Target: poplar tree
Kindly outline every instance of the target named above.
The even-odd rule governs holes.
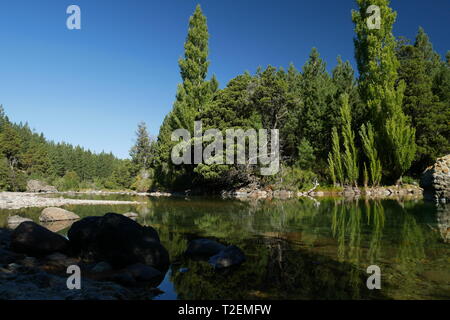
[[[409,120],[405,115],[402,109],[403,97],[405,86],[403,81],[398,82],[398,69],[400,65],[395,53],[396,42],[392,32],[393,25],[396,19],[396,14],[389,6],[390,0],[356,0],[360,10],[352,12],[352,17],[355,24],[356,37],[354,41],[355,45],[355,53],[360,77],[359,81],[362,99],[367,105],[370,111],[370,116],[378,133],[377,148],[384,148],[383,167],[391,169],[387,172],[388,178],[394,180],[401,178],[401,176],[410,166],[415,154],[415,130],[410,125]],[[366,10],[372,5],[376,5],[380,9],[381,19],[380,29],[370,28],[366,20],[370,17]]]
[[[355,145],[355,136],[352,127],[351,111],[349,103],[349,95],[345,93],[341,97],[341,107],[342,135],[343,139],[344,147],[343,161],[346,173],[347,182],[351,185],[353,185],[357,187],[358,183],[359,173],[357,151]]]

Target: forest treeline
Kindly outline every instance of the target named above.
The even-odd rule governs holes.
[[[184,55],[179,61],[182,82],[178,87],[172,111],[165,117],[156,140],[150,139],[144,122],[138,125],[136,144],[132,147],[129,160],[119,160],[108,154],[94,154],[79,147],[46,142],[42,135],[31,133],[27,126],[9,124],[0,128],[2,163],[0,167],[0,187],[12,189],[10,185],[5,186],[4,177],[41,175],[58,184],[68,183],[75,174],[80,186],[92,185],[107,188],[130,188],[142,191],[152,189],[213,191],[247,186],[281,188],[295,190],[308,189],[316,179],[323,185],[338,186],[376,186],[382,184],[396,184],[416,178],[438,157],[450,153],[450,50],[444,59],[435,51],[429,38],[423,29],[419,28],[415,39],[395,38],[392,32],[396,17],[387,0],[357,0],[358,9],[351,12],[355,28],[354,42],[358,76],[349,62],[337,57],[337,62],[330,74],[316,47],[311,50],[309,58],[299,71],[292,63],[287,69],[271,66],[260,68],[254,73],[246,72],[234,78],[221,90],[215,76],[207,80],[209,66],[208,47],[209,36],[206,18],[198,5],[189,22]],[[202,120],[204,131],[213,128],[223,131],[233,128],[250,129],[278,129],[280,133],[281,171],[275,176],[260,176],[259,166],[215,164],[174,165],[171,160],[172,149],[177,142],[170,141],[172,132],[180,128],[188,129],[193,136],[195,120]],[[367,24],[367,8],[375,4],[381,8],[381,29],[371,29]],[[3,141],[12,143],[5,128],[12,128],[21,142],[20,151],[12,152],[3,146]]]
[[[32,131],[27,124],[16,124],[11,122],[5,114],[3,109],[0,105],[0,190],[17,191],[25,191],[28,179],[36,179],[43,180],[55,186],[60,190],[77,190],[81,188],[101,188],[120,189],[130,184],[123,179],[131,179],[132,172],[128,172],[131,166],[130,161],[120,160],[110,153],[104,153],[96,154],[79,146],[75,146],[65,143],[56,143],[46,140],[43,135]]]

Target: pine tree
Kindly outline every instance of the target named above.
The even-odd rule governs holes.
[[[333,86],[331,78],[326,71],[326,64],[321,58],[316,48],[312,48],[309,59],[303,68],[301,89],[302,95],[302,101],[303,105],[299,114],[299,126],[298,131],[299,137],[307,139],[315,150],[317,159],[320,160],[326,159],[326,155],[330,149],[329,133],[326,121],[329,102],[330,97],[333,92]],[[315,168],[317,170],[324,166],[319,160]]]
[[[399,76],[406,84],[403,109],[405,113],[411,118],[412,124],[416,129],[416,135],[417,153],[413,167],[415,172],[422,172],[425,168],[433,163],[437,157],[443,156],[446,152],[450,150],[450,143],[448,139],[449,133],[450,109],[444,103],[440,102],[438,96],[434,95],[433,90],[433,77],[430,71],[430,61],[426,56],[436,56],[432,53],[419,49],[416,42],[414,46],[406,44],[399,47],[397,51],[397,55],[401,64],[399,71]],[[417,37],[417,39],[428,38],[421,28]],[[428,44],[424,46],[432,49],[431,43],[427,42]],[[421,40],[422,46],[424,41],[425,40]]]
[[[134,145],[130,150],[130,154],[132,161],[138,168],[138,170],[145,169],[149,169],[153,158],[152,149],[152,142],[148,133],[146,123],[142,122],[138,124],[138,128],[136,132],[136,137],[137,135],[136,141]]]
[[[395,181],[410,167],[415,151],[415,130],[411,127],[408,119],[403,112],[402,107],[405,84],[401,81],[397,85],[399,62],[395,54],[396,42],[391,30],[396,19],[396,14],[389,6],[390,0],[357,0],[359,11],[353,11],[353,19],[356,33],[355,44],[356,57],[360,76],[359,80],[362,99],[365,101],[370,111],[372,121],[375,125],[378,139],[377,144],[378,148],[389,148],[383,158],[384,168],[390,169],[386,176]],[[366,11],[370,5],[377,5],[380,9],[382,19],[380,29],[368,29]]]

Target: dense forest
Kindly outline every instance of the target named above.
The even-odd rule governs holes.
[[[213,191],[248,186],[255,188],[269,187],[296,190],[308,189],[317,180],[323,186],[373,186],[412,182],[438,157],[450,153],[450,50],[444,60],[435,50],[425,31],[419,27],[415,40],[394,36],[392,31],[397,15],[389,6],[389,0],[357,0],[358,9],[351,12],[356,34],[354,39],[357,74],[349,62],[337,57],[337,62],[330,75],[317,48],[312,48],[309,58],[299,71],[292,63],[287,69],[271,66],[238,75],[221,90],[216,78],[207,79],[209,65],[208,48],[209,35],[206,18],[199,5],[190,19],[183,57],[179,61],[182,82],[178,87],[173,108],[164,120],[156,140],[150,139],[144,122],[138,126],[136,143],[130,151],[131,160],[119,160],[110,154],[95,154],[80,147],[49,142],[42,136],[32,132],[27,125],[12,124],[2,112],[0,120],[0,189],[21,190],[27,177],[40,177],[62,189],[93,188],[134,189],[142,192],[152,189]],[[170,140],[173,130],[184,128],[193,133],[195,120],[202,120],[204,131],[214,128],[224,131],[229,128],[278,129],[280,133],[281,171],[275,176],[260,176],[258,165],[218,164],[174,165],[171,160],[171,151],[176,142]],[[368,28],[366,8],[374,4],[380,7],[382,24],[379,29]]]

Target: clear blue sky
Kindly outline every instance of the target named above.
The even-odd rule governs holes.
[[[0,0],[0,102],[13,122],[27,121],[33,129],[56,141],[64,141],[99,152],[103,150],[124,158],[133,142],[135,129],[139,121],[146,121],[152,135],[156,136],[163,118],[171,108],[180,78],[177,60],[183,53],[183,44],[186,36],[188,19],[199,1],[207,17],[210,34],[210,73],[216,74],[222,88],[231,79],[245,71],[254,72],[258,66],[274,65],[286,67],[292,61],[300,70],[313,46],[317,47],[331,70],[338,55],[353,62],[353,26],[350,13],[355,4],[353,0],[209,0],[202,1],[181,0]],[[431,38],[436,50],[443,56],[450,47],[450,0],[392,0],[392,6],[400,13],[394,30],[396,35],[414,38],[419,25],[423,26]],[[82,13],[82,30],[69,31],[66,27],[66,8],[71,4],[80,5]]]

